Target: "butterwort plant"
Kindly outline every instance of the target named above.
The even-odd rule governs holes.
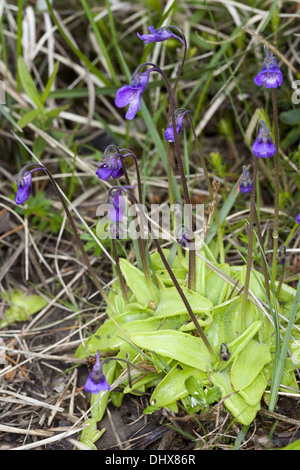
[[[207,259],[201,263],[202,254],[199,252],[196,289],[192,289],[185,275],[190,271],[190,264],[183,263],[182,252],[176,245],[169,250],[164,248],[155,236],[151,242],[156,248],[152,256],[148,250],[146,258],[145,243],[139,246],[140,253],[144,256],[142,269],[138,269],[128,260],[120,260],[121,270],[124,276],[128,290],[128,301],[124,310],[120,295],[115,296],[120,315],[114,315],[113,323],[122,321],[121,328],[133,343],[143,354],[143,360],[150,360],[144,353],[148,349],[155,357],[161,353],[166,357],[191,367],[195,365],[194,373],[206,372],[210,383],[221,385],[226,403],[234,402],[231,410],[239,422],[248,425],[252,421],[259,407],[262,395],[259,390],[262,376],[258,375],[264,369],[265,363],[272,367],[272,360],[270,351],[273,346],[273,330],[266,334],[264,327],[267,321],[263,313],[253,305],[249,308],[250,302],[248,297],[250,274],[252,268],[252,250],[254,231],[256,231],[262,246],[255,203],[259,161],[272,165],[274,153],[274,146],[268,126],[261,120],[252,147],[252,164],[251,173],[244,164],[239,181],[240,191],[250,198],[250,217],[246,277],[244,282],[244,267],[241,265],[241,274],[228,298],[226,293],[207,308],[209,312],[221,305],[226,305],[224,313],[230,320],[232,327],[224,330],[224,317],[221,312],[206,322],[206,313],[196,311],[213,291],[218,291],[217,282],[207,285],[206,281],[211,275],[210,269],[219,268],[225,275],[224,261],[210,263]],[[169,130],[165,135],[167,148],[174,149],[176,161],[181,161],[179,137],[185,115],[192,122],[191,113],[178,107],[172,89],[164,72],[156,65],[150,62],[140,65],[135,71],[129,84],[121,88],[116,95],[116,105],[121,108],[129,106],[124,118],[133,119],[141,107],[141,101],[147,86],[150,73],[157,72],[163,77],[169,98],[168,115],[164,129]],[[108,199],[114,208],[111,223],[120,223],[122,219],[123,207],[119,196],[126,195],[136,204],[137,200],[129,187],[126,170],[123,168],[126,186],[120,180],[118,186],[109,191]],[[193,242],[194,234],[189,225],[183,225],[180,215],[182,210],[181,201],[174,207],[175,239],[184,250]],[[170,27],[162,29],[149,27],[150,34],[137,36],[147,45],[173,38],[169,31],[177,35],[175,30]],[[107,323],[94,334],[87,348],[82,347],[82,354],[86,354],[86,350],[96,352],[96,343],[103,348],[103,330],[109,338],[110,345],[114,344],[114,335],[119,339],[119,331],[111,330],[111,335],[107,335]],[[178,365],[168,361],[168,365],[175,366],[163,377],[163,386],[172,377],[174,383],[162,391],[164,395],[177,387],[176,376],[180,371]],[[208,187],[213,200],[217,193],[216,186],[211,184],[205,164],[198,140],[198,148]],[[179,308],[175,295],[179,294],[189,318],[178,328],[176,317],[183,307],[181,302]],[[131,153],[126,149],[114,149],[109,158],[118,159]],[[142,307],[150,318],[143,319],[131,314],[136,313],[137,301],[139,313]],[[183,199],[186,204],[190,199],[184,187],[185,176],[179,170],[183,184]],[[145,364],[143,364],[142,387],[153,387],[153,378],[145,385]],[[157,298],[145,279],[150,274],[150,280],[156,281],[155,286]],[[258,301],[264,300],[266,305],[271,305],[271,298],[269,292],[263,299],[255,292]],[[186,270],[181,278],[177,270],[179,260]],[[235,287],[243,279],[244,296],[240,299],[241,286]],[[128,347],[126,339],[126,348],[118,353],[118,361]],[[171,397],[168,402],[157,407],[175,404]],[[126,384],[124,395],[132,389],[128,378],[129,390]],[[193,339],[197,340],[196,347],[189,347]],[[250,416],[245,419],[241,415],[250,411]],[[221,278],[222,289],[226,284],[225,279]],[[114,378],[120,377],[119,366]],[[269,283],[265,275],[266,292]],[[138,385],[139,374],[133,385]],[[226,300],[232,302],[232,307],[226,304]],[[234,297],[234,290],[238,290],[238,295]],[[195,135],[195,130],[191,123],[191,129]],[[116,168],[116,162],[109,169]],[[156,403],[154,399],[153,406],[155,410]],[[250,397],[252,405],[247,402]],[[150,224],[149,217],[145,222]],[[151,233],[150,225],[147,233]],[[159,367],[159,375],[163,369]],[[160,381],[161,376],[154,379]],[[246,394],[251,391],[251,397]],[[200,338],[196,337],[196,330]]]

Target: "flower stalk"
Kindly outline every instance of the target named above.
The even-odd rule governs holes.
[[[204,174],[210,197],[212,203],[214,200],[214,194],[210,180],[205,160],[199,140],[196,133],[192,118],[191,113],[187,113],[190,125],[196,145],[198,153],[200,158],[200,162],[203,169]],[[214,214],[217,230],[217,234],[219,243],[220,253],[220,262],[223,263],[225,262],[224,245],[223,240],[223,236],[217,208],[215,203],[213,210],[213,216]]]
[[[56,193],[59,198],[70,223],[78,246],[81,252],[82,256],[94,283],[97,288],[103,299],[110,307],[114,311],[115,309],[105,291],[100,283],[92,266],[89,260],[89,258],[84,248],[84,246],[81,240],[76,226],[72,216],[64,199],[58,187],[56,182],[51,173],[45,166],[38,164],[33,163],[25,166],[19,175],[19,186],[18,191],[16,197],[16,202],[19,204],[25,202],[24,198],[21,202],[20,200],[20,190],[24,181],[28,176],[31,172],[26,173],[26,169],[30,166],[34,166],[34,171],[41,170],[45,172],[49,178],[52,185]],[[26,193],[26,200],[29,196],[31,191],[31,181],[30,183],[30,193],[26,192],[26,186],[24,189]]]
[[[272,238],[273,236],[273,248],[272,271],[272,279],[273,285],[275,285],[277,268],[277,261],[278,241],[279,233],[278,235],[279,215],[279,142],[278,119],[278,114],[275,90],[274,88],[271,88],[271,93],[273,112],[275,143],[276,152],[274,158],[274,184],[275,188],[274,201],[274,224]]]
[[[248,247],[247,264],[245,281],[243,295],[242,303],[241,322],[241,332],[243,332],[246,328],[247,305],[248,301],[248,295],[252,263],[253,237],[253,229],[256,207],[255,209],[256,190],[258,167],[258,159],[254,156],[253,184],[253,188],[251,192],[250,201],[250,217],[249,224]]]
[[[176,118],[175,107],[174,103],[173,94],[167,77],[160,67],[155,64],[146,62],[139,66],[134,74],[134,76],[139,73],[140,69],[147,65],[152,67],[151,71],[157,71],[162,77],[164,81],[167,91],[169,100],[169,111],[173,130],[174,140],[174,145],[177,163],[181,179],[184,199],[185,203],[191,206],[191,202],[186,179],[180,147],[176,126]],[[195,256],[195,250],[191,249],[189,251],[189,268],[188,285],[191,290],[195,290],[195,265],[196,261]],[[188,228],[194,233],[193,226]]]

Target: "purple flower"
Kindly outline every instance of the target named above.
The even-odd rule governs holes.
[[[188,248],[193,241],[193,237],[194,238],[190,230],[185,225],[181,225],[177,227],[175,231],[175,237],[177,241],[177,243],[181,245],[184,248]]]
[[[168,27],[163,27],[156,30],[154,26],[149,26],[148,28],[151,34],[147,34],[141,35],[137,33],[138,37],[142,40],[145,41],[145,45],[149,44],[151,42],[162,42],[171,38],[177,39],[185,46],[183,39],[178,36],[171,31]]]
[[[175,111],[176,130],[177,136],[180,132],[182,127],[184,115],[189,112],[191,112],[183,108],[180,108]],[[165,138],[168,142],[174,142],[174,134],[173,129],[172,120],[170,120],[169,125],[166,129],[164,134]]]
[[[130,84],[122,87],[117,91],[115,101],[115,105],[120,108],[130,105],[125,116],[126,119],[131,120],[136,116],[137,111],[141,109],[141,101],[142,95],[145,90],[148,83],[150,70],[148,70],[140,74],[139,73],[134,75]]]
[[[17,182],[18,187],[17,192],[15,196],[15,202],[20,205],[26,202],[29,197],[31,193],[32,187],[32,177],[30,172],[28,172],[28,173],[21,177]]]
[[[97,350],[96,361],[93,367],[91,372],[88,377],[85,384],[84,389],[87,392],[92,392],[93,394],[97,394],[102,391],[110,390],[110,386],[105,377],[102,371],[102,367],[100,359],[100,355],[99,350]]]
[[[112,157],[103,159],[100,163],[96,172],[97,177],[102,180],[106,181],[111,177],[115,179],[117,179],[124,175],[124,170],[123,172],[122,164],[120,158],[122,157],[113,156]]]
[[[263,85],[265,83],[265,88],[276,88],[282,85],[283,81],[283,77],[281,72],[277,64],[277,62],[272,53],[270,54],[268,47],[265,44],[265,58],[262,69],[260,71],[254,79],[255,84],[259,86]]]
[[[247,169],[245,165],[244,164],[242,174],[240,178],[239,184],[239,188],[242,193],[250,193],[253,188],[253,186],[252,181],[250,177],[250,173]]]
[[[296,217],[296,221],[300,226],[300,212]]]
[[[259,121],[260,126],[257,137],[252,147],[252,151],[255,157],[260,158],[268,158],[273,156],[276,152],[276,148],[272,140],[269,129],[267,128],[266,123],[262,120]]]
[[[32,187],[32,178],[31,173],[37,170],[41,170],[45,171],[45,167],[39,165],[34,163],[30,163],[21,169],[16,179],[17,183],[17,192],[15,196],[15,200],[16,204],[20,205],[25,203],[29,197],[31,193]],[[31,170],[27,170],[28,168],[34,166]]]
[[[109,214],[108,214],[111,221],[114,222],[118,223],[122,218],[125,212],[126,208],[126,202],[124,197],[122,193],[123,193],[123,187],[117,186],[113,186],[115,187],[110,188],[107,200],[108,204],[110,205]]]

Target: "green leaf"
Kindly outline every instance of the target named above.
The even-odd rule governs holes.
[[[223,361],[218,368],[221,370],[227,367],[240,353],[243,350],[256,334],[262,325],[262,321],[255,321],[240,335],[234,340],[227,345],[231,355],[227,362]]]
[[[157,279],[167,286],[172,286],[174,285],[173,281],[170,276],[169,272],[165,269],[162,269],[155,273],[157,274],[156,275]],[[175,276],[179,284],[183,284],[185,282],[186,278],[186,270],[183,268],[180,269],[176,268],[172,269],[173,273]]]
[[[247,404],[254,406],[258,403],[259,403],[262,397],[262,396],[266,389],[267,385],[267,381],[263,375],[259,374],[248,386],[239,392]]]
[[[300,136],[300,132],[299,128],[294,128],[289,132],[281,142],[281,146],[285,149],[299,141]]]
[[[164,357],[171,358],[204,371],[212,368],[211,358],[210,354],[201,338],[192,336],[192,335],[170,330],[166,330],[147,333],[136,333],[131,336],[131,340],[140,347],[160,354]]]
[[[221,372],[211,372],[210,375],[212,382],[215,386],[219,386],[222,392],[222,398],[225,398],[224,403],[225,406],[241,424],[248,425],[252,423],[256,415],[260,408],[260,402],[259,402],[253,406],[249,405],[240,394],[235,392],[232,388],[230,378],[229,371],[228,369]]]
[[[158,330],[173,329],[178,329],[182,324],[183,320],[181,316],[176,317],[170,317],[165,319],[163,322],[161,318],[154,318],[140,319],[133,321],[128,322],[122,325],[122,331],[117,331],[109,343],[109,348],[113,349],[120,346],[123,340],[122,338],[126,338],[125,334],[130,337],[134,334],[137,333],[153,332]]]
[[[21,131],[17,123],[1,103],[0,104],[0,113],[16,128]]]
[[[280,449],[281,450],[300,450],[300,439],[297,440],[286,446]]]
[[[208,404],[212,404],[219,401],[222,395],[220,387],[216,386],[211,386],[213,387],[208,387],[207,390],[206,400]]]
[[[252,339],[233,361],[231,372],[231,380],[234,390],[241,390],[249,386],[257,376],[261,372],[265,365],[271,361],[270,347],[266,344],[257,341]]]
[[[223,278],[211,270],[206,276],[205,285],[205,296],[214,304],[212,305],[217,305],[225,301],[227,295],[230,288],[230,284],[226,282]],[[230,267],[227,263],[218,265],[219,269],[225,273],[226,275],[230,276]]]
[[[61,112],[69,107],[69,105],[66,105],[59,107],[51,109],[52,110],[47,110],[46,114],[47,114],[48,117],[58,117]]]
[[[188,391],[185,382],[188,377],[192,376],[204,383],[208,383],[207,374],[199,369],[188,366],[182,363],[176,363],[172,368],[160,382],[152,394],[150,400],[151,405],[158,409],[167,406],[188,395]]]
[[[155,271],[165,270],[165,266],[158,251],[156,251],[150,255],[150,258]],[[176,256],[171,264],[172,269],[182,269],[183,266],[178,257],[179,256]],[[171,253],[171,250],[163,248],[162,250],[165,257],[168,261]],[[184,267],[185,271],[187,271],[187,267],[185,265]]]
[[[284,338],[282,346],[278,363],[276,367],[274,367],[274,372],[272,377],[272,381],[270,397],[270,404],[269,409],[273,412],[276,403],[277,395],[281,381],[287,354],[290,341],[291,335],[300,301],[300,281],[298,281],[298,284],[291,313],[289,319]]]
[[[41,112],[41,110],[39,109],[32,109],[23,116],[21,117],[17,123],[18,126],[22,129],[25,127],[35,119]]]
[[[97,448],[94,444],[103,434],[105,432],[106,428],[104,428],[99,431],[97,428],[97,420],[92,418],[89,419],[84,421],[82,425],[88,425],[88,427],[84,428],[81,433],[80,439],[80,443],[81,442],[91,449],[96,450],[97,450]]]
[[[134,294],[138,302],[142,305],[146,305],[153,297],[145,279],[144,273],[134,266],[127,260],[124,258],[120,258],[120,267],[124,277],[127,285]]]
[[[196,280],[195,289],[198,294],[205,296],[206,290],[206,265],[205,261],[201,258],[196,256]]]
[[[41,101],[44,104],[49,95],[50,92],[56,76],[58,70],[59,64],[57,61],[54,66],[53,71],[50,77],[49,78],[43,93],[42,92]]]
[[[24,60],[23,57],[19,57],[17,63],[19,76],[23,87],[28,96],[34,103],[38,108],[42,108],[43,104],[37,89],[33,80],[29,72],[28,71]]]
[[[212,314],[213,322],[209,326],[206,331],[206,335],[212,346],[215,350],[219,350],[221,343],[225,342],[227,344],[233,341],[236,337],[236,332],[238,331],[239,323],[239,311],[242,301],[241,297],[235,297],[221,304],[214,307],[211,312]]]
[[[293,125],[300,124],[300,109],[293,109],[288,111],[280,113],[280,121],[288,125]]]
[[[97,40],[102,53],[106,64],[110,72],[112,78],[115,84],[119,83],[113,64],[111,60],[111,55],[106,44],[105,44],[103,40],[99,29],[96,23],[95,23],[93,15],[90,9],[86,0],[81,0],[81,3],[89,21],[95,35],[96,39]]]
[[[175,287],[169,287],[171,288],[162,289],[160,292],[160,300],[156,310],[155,309],[154,317],[166,317],[180,314],[187,313],[187,310],[180,295]],[[187,288],[183,287],[182,290],[190,305],[192,309],[195,314],[200,313],[204,313],[210,317],[209,313],[212,307],[212,302],[199,294],[190,290]]]
[[[138,380],[134,380],[134,382],[130,388],[128,384],[124,389],[123,392],[125,395],[126,393],[137,394],[136,391],[140,392],[145,392],[145,389],[148,388],[156,386],[161,380],[163,378],[164,374],[163,372],[156,372],[154,373],[148,374],[142,377]],[[134,376],[131,378],[134,379]],[[141,394],[139,393],[138,393],[139,396]]]
[[[5,313],[5,318],[0,321],[0,328],[3,328],[13,323],[18,322],[26,321],[30,316],[38,312],[44,308],[48,304],[47,300],[42,297],[38,295],[30,295],[28,296],[19,290],[16,290],[10,293],[6,292],[1,295],[8,302],[10,306]]]
[[[118,334],[121,335],[122,333],[121,327],[128,322],[133,321],[138,319],[140,320],[148,316],[148,314],[143,312],[140,309],[132,312],[128,311],[120,315],[116,315],[113,320],[108,318],[85,343],[85,345],[80,345],[77,349],[75,353],[75,357],[80,358],[86,358],[90,354],[96,354],[97,350],[99,350],[100,354],[108,351],[109,350],[117,350],[120,342],[120,340],[116,341],[112,341],[113,337]],[[119,324],[120,328],[117,328]]]

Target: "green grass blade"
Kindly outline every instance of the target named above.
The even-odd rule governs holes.
[[[64,40],[76,55],[87,67],[90,71],[91,72],[101,80],[104,85],[109,86],[111,85],[111,83],[99,70],[95,65],[91,63],[81,51],[76,47],[65,33],[54,12],[52,8],[51,4],[49,0],[46,0],[49,11],[52,18]]]
[[[300,281],[299,279],[295,297],[292,309],[286,330],[277,367],[275,375],[272,380],[270,397],[269,410],[272,411],[274,410],[282,376],[284,367],[285,360],[287,355],[291,334],[299,304],[300,298]]]
[[[90,23],[97,40],[102,52],[104,58],[110,72],[112,78],[115,84],[118,84],[119,82],[118,78],[112,63],[109,55],[108,50],[104,42],[98,27],[94,20],[94,18],[88,5],[86,1],[87,0],[80,0],[84,10]]]

